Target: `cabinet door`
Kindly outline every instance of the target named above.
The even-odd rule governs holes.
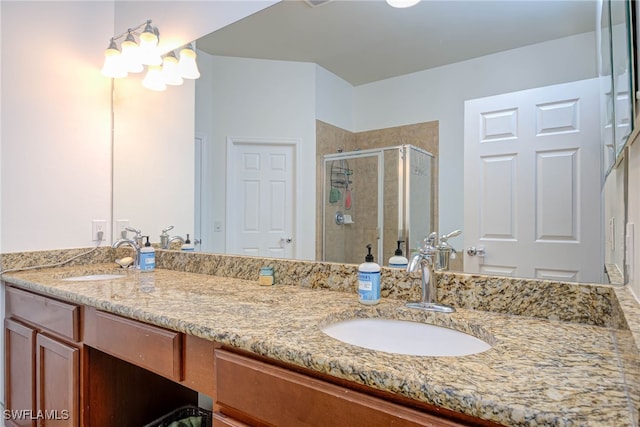
[[[36,409],[35,382],[35,360],[34,355],[36,336],[36,330],[9,319],[5,319],[5,341],[6,357],[5,362],[6,410],[10,411],[3,414],[8,426],[35,426],[35,420],[31,419],[31,413]]]
[[[79,426],[79,376],[80,350],[76,348],[60,342],[39,333],[36,338],[36,395],[38,411],[38,426],[56,426],[75,427]]]

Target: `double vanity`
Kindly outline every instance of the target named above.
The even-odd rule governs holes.
[[[451,315],[405,308],[406,300],[419,299],[420,277],[409,277],[405,271],[383,269],[383,297],[379,305],[365,307],[357,302],[355,266],[337,264],[158,251],[156,271],[144,273],[122,269],[107,261],[116,251],[107,249],[88,264],[8,273],[2,277],[6,285],[7,409],[38,407],[71,412],[64,425],[143,425],[183,404],[196,404],[198,391],[213,398],[215,426],[272,425],[284,426],[321,425],[378,425],[637,426],[640,403],[640,307],[624,286],[570,284],[446,273],[438,275],[438,301],[457,307]],[[417,322],[463,332],[462,355],[453,355],[449,339],[430,338],[442,353],[435,356],[412,355],[412,349],[375,350],[377,342],[386,341],[379,319]],[[275,270],[276,286],[259,286],[258,271],[265,262]],[[332,328],[355,320],[362,322],[340,339],[330,337]],[[32,389],[16,379],[25,372],[33,372]],[[485,346],[471,351],[466,336]],[[348,344],[364,336],[369,343]],[[408,333],[415,340],[422,331]],[[403,326],[390,333],[400,336]]]

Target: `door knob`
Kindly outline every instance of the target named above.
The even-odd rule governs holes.
[[[485,248],[483,247],[469,247],[467,250],[467,254],[470,256],[476,256],[483,257],[486,255]]]
[[[289,238],[281,238],[279,243],[281,248],[284,248],[284,246],[291,243],[292,242],[292,238],[288,237]]]

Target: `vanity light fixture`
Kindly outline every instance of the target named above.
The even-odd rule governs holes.
[[[162,70],[162,77],[166,84],[171,85],[181,85],[183,82],[183,77],[179,74],[178,65],[178,60],[174,52],[171,51],[165,55],[163,59]]]
[[[105,60],[102,70],[102,74],[111,78],[124,78],[130,73],[138,73],[143,71],[146,64],[147,72],[142,82],[143,86],[152,90],[165,90],[167,85],[181,85],[184,78],[195,79],[201,77],[196,62],[197,55],[192,45],[188,44],[181,48],[179,60],[174,51],[170,51],[162,57],[158,48],[159,34],[157,27],[152,26],[152,21],[148,20],[139,25],[111,38],[109,45],[105,52]],[[116,40],[125,37],[121,45],[121,50],[117,47]],[[139,43],[135,40],[137,35]]]
[[[183,78],[196,79],[200,77],[200,73],[198,69],[196,59],[197,55],[191,43],[189,43],[180,50],[180,57],[178,65],[178,69],[180,74]]]
[[[391,6],[397,8],[407,8],[416,5],[421,0],[386,0],[387,3]]]
[[[121,53],[116,44],[114,39],[112,38],[107,49],[106,49],[104,54],[105,58],[104,64],[102,70],[102,74],[108,77],[115,78],[122,78],[127,76],[127,71],[123,63]]]
[[[129,31],[125,39],[121,44],[122,53],[121,54],[121,59],[123,62],[123,68],[128,72],[133,73],[137,73],[142,72],[144,68],[139,55],[139,48],[138,44],[135,39],[133,34]]]
[[[158,91],[164,91],[166,88],[166,83],[163,76],[162,71],[162,66],[158,65],[149,65],[147,73],[144,78],[142,82],[143,86],[148,89]]]

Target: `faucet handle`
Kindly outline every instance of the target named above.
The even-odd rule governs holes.
[[[142,245],[142,239],[141,230],[130,227],[126,227],[125,230],[135,233],[135,235],[133,239],[136,243],[137,245],[141,247]]]
[[[446,243],[449,238],[455,237],[461,234],[462,231],[459,229],[457,229],[445,235],[440,236],[440,240],[442,243]]]
[[[136,237],[141,236],[141,230],[133,228],[134,227],[125,227],[125,230],[132,232],[136,234]]]
[[[424,239],[422,244],[419,249],[419,252],[424,255],[432,254],[436,249],[436,247],[438,236],[436,232],[432,232],[429,236]]]
[[[168,234],[166,233],[174,228],[174,227],[175,226],[171,225],[167,227],[162,230],[162,234]]]

